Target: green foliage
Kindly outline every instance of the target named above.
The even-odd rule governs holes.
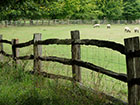
[[[107,19],[111,20],[120,19],[121,14],[122,15],[123,1],[121,0],[96,0],[97,10],[101,10],[99,11],[101,12],[98,16],[99,19]]]
[[[82,1],[84,0],[78,0],[76,4],[75,3],[75,8],[73,13],[71,17],[71,19],[92,19],[96,18],[95,11],[94,11],[96,6],[94,4],[92,1],[86,0]]]
[[[64,12],[63,8],[64,10],[64,3],[62,2],[54,2],[50,5],[49,5],[47,9],[49,14],[49,18],[52,19],[61,19],[65,18],[65,15],[63,14]]]
[[[139,19],[140,17],[140,3],[136,1],[137,2],[125,2],[124,4],[124,8],[123,15],[124,19],[128,20],[132,20]]]
[[[139,19],[140,17],[140,0],[95,0],[10,0],[10,2],[7,0],[5,0],[0,1],[0,20],[9,20],[28,19],[103,19],[114,20],[121,19],[132,20]]]

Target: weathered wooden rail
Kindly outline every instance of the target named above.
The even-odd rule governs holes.
[[[19,64],[18,60],[33,60],[34,64],[34,69],[32,73],[39,73],[39,74],[49,78],[59,78],[77,82],[81,82],[81,71],[80,67],[83,67],[91,70],[97,72],[99,72],[106,75],[126,83],[128,83],[128,101],[129,105],[137,105],[140,100],[140,73],[139,68],[140,70],[140,42],[139,37],[124,39],[125,45],[124,45],[110,41],[99,40],[89,39],[81,39],[80,41],[80,35],[79,31],[72,31],[71,34],[71,39],[53,39],[41,40],[41,34],[34,34],[33,40],[23,43],[19,43],[19,39],[12,39],[12,41],[4,40],[2,39],[2,35],[0,35],[0,52],[3,56],[12,57],[15,62],[15,67]],[[114,71],[110,70],[100,67],[89,62],[83,61],[79,59],[81,58],[80,51],[81,53],[80,46],[82,45],[93,45],[95,46],[108,48],[117,51],[126,56],[127,70],[127,74],[112,72]],[[41,63],[41,61],[47,61],[58,62],[67,65],[72,65],[72,72],[73,76],[71,77],[64,76],[52,74],[47,74],[49,73],[42,72]],[[54,56],[47,56],[43,57],[42,54],[42,45],[51,45],[49,44],[66,45],[71,45],[72,57],[72,59],[62,58]],[[33,45],[34,51],[33,55],[25,56],[19,56],[19,48],[30,46],[31,45]],[[9,54],[4,51],[3,50],[3,43],[10,44],[12,47],[12,54]]]

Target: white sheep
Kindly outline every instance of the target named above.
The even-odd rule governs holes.
[[[94,28],[98,27],[99,29],[100,25],[101,24],[96,24],[92,27]]]
[[[107,27],[108,29],[112,27],[111,26],[110,24],[107,24]]]
[[[124,29],[125,32],[129,32],[130,34],[131,30],[129,27],[125,27],[125,31]]]
[[[140,28],[136,27],[134,29],[135,34],[136,32],[139,33],[139,29]]]

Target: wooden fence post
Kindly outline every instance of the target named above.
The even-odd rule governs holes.
[[[26,24],[26,20],[22,20],[24,21],[23,26],[27,25]]]
[[[19,40],[17,39],[12,39],[12,53],[14,62],[13,63],[16,68],[19,63],[16,57],[20,56],[19,55],[19,49],[14,47],[14,45],[19,43]]]
[[[42,56],[42,46],[40,45],[35,44],[35,42],[39,41],[40,39],[41,41],[41,34],[40,33],[36,33],[35,35],[34,33],[34,39],[33,37],[34,41],[34,47],[33,45],[34,49],[34,63],[33,68],[34,66],[34,72],[40,73],[41,71],[41,61],[37,58],[40,56]]]
[[[42,20],[42,25],[44,25],[44,20]]]
[[[76,60],[80,60],[81,58],[81,52],[80,45],[76,45],[72,44],[71,50],[72,54],[72,59]],[[73,79],[78,82],[81,82],[81,71],[79,66],[73,65],[72,64],[72,69]],[[80,32],[76,30],[77,31],[71,31],[71,38],[72,40],[79,39],[80,39]]]
[[[3,51],[3,45],[4,44],[0,43],[0,51]],[[1,53],[0,58],[1,62],[3,59],[3,55]],[[2,40],[2,35],[0,35],[0,40]]]
[[[5,21],[5,27],[9,26],[8,25],[8,21],[6,19]]]
[[[38,25],[38,20],[36,20],[36,25]]]
[[[127,55],[126,56],[127,71],[128,81],[130,81],[135,78],[140,78],[140,57],[134,57]],[[138,104],[140,100],[140,86],[138,85],[133,84],[130,82],[128,82],[128,101],[129,105],[138,105]],[[138,37],[134,37],[132,38],[124,39],[126,50],[127,54],[129,52],[133,52],[139,50],[140,50],[140,38]]]

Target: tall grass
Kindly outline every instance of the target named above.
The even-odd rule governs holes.
[[[0,105],[105,105],[109,104],[109,101],[104,98],[104,97],[93,94],[92,92],[87,89],[88,90],[84,90],[77,87],[73,87],[73,84],[70,82],[63,80],[52,80],[44,78],[40,76],[34,75],[32,75],[24,71],[23,67],[19,66],[16,68],[12,67],[12,66],[9,62],[5,65],[3,66],[4,63],[1,62],[0,67],[1,65],[0,72]]]

